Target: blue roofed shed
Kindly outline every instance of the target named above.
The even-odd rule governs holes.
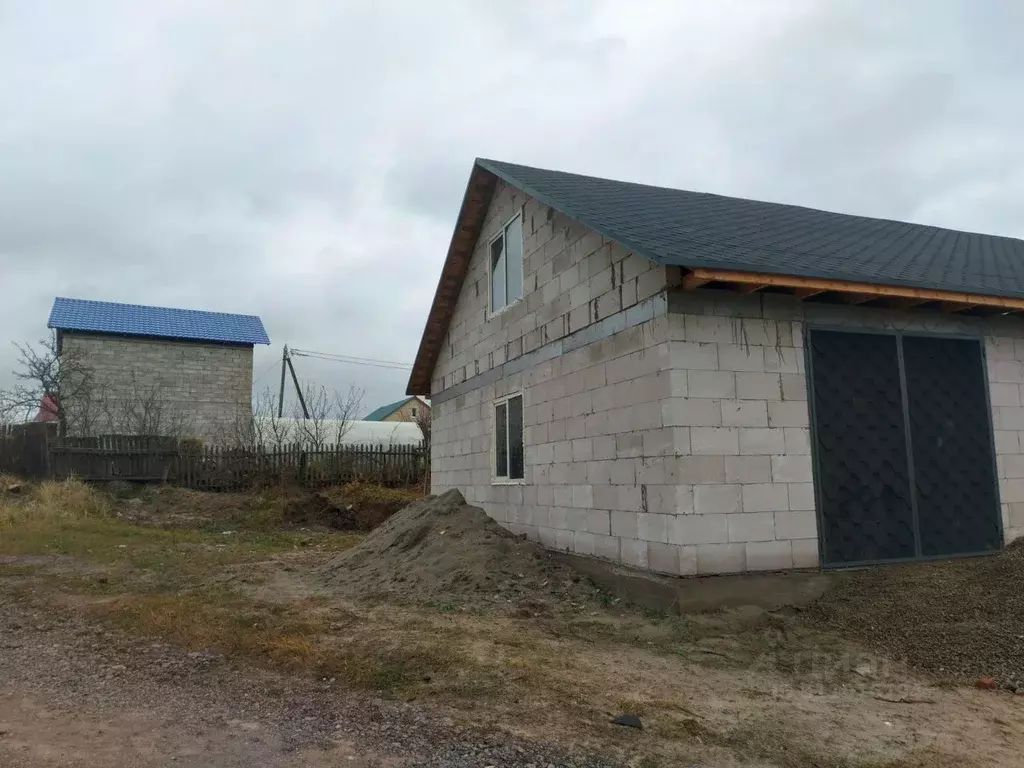
[[[61,356],[74,355],[82,366],[90,372],[92,385],[76,394],[76,401],[60,404],[68,417],[68,431],[72,434],[139,434],[199,438],[209,443],[233,444],[242,433],[252,414],[253,345],[271,343],[259,316],[85,300],[59,297],[54,302],[47,325],[56,332]]]

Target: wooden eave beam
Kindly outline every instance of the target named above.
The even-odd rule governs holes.
[[[858,300],[852,303],[884,298],[913,300],[918,303],[939,302],[959,306],[959,311],[977,307],[995,307],[1008,311],[1024,311],[1024,299],[897,286],[879,285],[796,276],[695,268],[683,278],[682,286],[689,291],[712,282],[732,283],[762,287],[772,286],[792,288],[797,298],[804,299],[819,293],[832,292],[843,294],[855,294]]]
[[[749,284],[742,284],[737,287],[737,292],[743,294],[751,294],[768,287],[766,284],[751,283]]]
[[[694,272],[692,272],[683,276],[681,282],[682,288],[686,290],[693,290],[701,287],[712,281],[715,278],[707,278],[696,276]]]

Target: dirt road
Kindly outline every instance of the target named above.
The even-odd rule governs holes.
[[[34,612],[19,603],[0,597],[0,764],[8,768],[146,768],[150,766],[291,768],[346,765],[361,768],[415,765],[459,768],[473,766],[598,766],[602,763],[569,759],[547,748],[513,741],[488,740],[419,713],[414,706],[374,700],[338,690],[328,680],[317,683],[235,665],[208,654],[184,653],[158,643],[137,643],[67,617]]]

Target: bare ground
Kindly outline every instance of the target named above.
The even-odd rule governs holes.
[[[235,664],[214,653],[185,652],[159,642],[144,642],[82,621],[79,616],[33,610],[23,603],[0,596],[0,764],[8,768],[146,768],[153,766],[280,768],[350,765],[359,768],[399,766],[494,766],[601,765],[599,761],[568,759],[556,749],[534,745],[505,736],[493,739],[453,725],[406,704],[356,695],[336,684]]]
[[[1024,697],[965,686],[963,679],[892,661],[887,647],[836,629],[858,624],[843,602],[857,612],[873,585],[837,592],[826,617],[746,609],[682,617],[650,615],[614,604],[541,561],[530,543],[482,532],[465,509],[453,527],[451,514],[394,520],[366,539],[324,532],[219,531],[220,524],[165,531],[112,518],[102,499],[78,487],[41,489],[29,506],[0,509],[0,733],[0,766],[295,765],[539,766],[588,765],[816,768],[919,768],[1024,764]],[[452,578],[444,592],[411,582],[405,570],[445,563],[437,579]],[[387,589],[360,591],[339,570],[351,559],[364,578],[388,578]],[[621,713],[641,716],[642,732],[610,724]],[[399,558],[382,572],[358,551]],[[888,608],[871,621],[898,621],[900,610]],[[403,601],[392,599],[403,582],[413,587]]]

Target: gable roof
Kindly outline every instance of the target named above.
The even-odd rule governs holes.
[[[407,391],[429,391],[430,378],[497,178],[656,263],[698,273],[709,270],[841,281],[852,284],[886,286],[1013,299],[1015,305],[1024,298],[1024,240],[963,232],[931,226],[829,212],[792,205],[756,201],[579,175],[484,159],[476,160]]]
[[[410,401],[420,399],[419,397],[411,396],[380,407],[370,412],[362,421],[383,421],[385,418],[401,408]]]
[[[829,212],[815,209],[591,177],[481,159],[477,163],[546,204],[659,264],[789,275],[1024,298],[1024,241],[1013,238],[969,233],[939,227]]]
[[[104,333],[108,334],[241,344],[269,344],[270,340],[259,317],[254,316],[95,301],[57,297],[54,302],[48,322],[48,328],[64,331]]]

